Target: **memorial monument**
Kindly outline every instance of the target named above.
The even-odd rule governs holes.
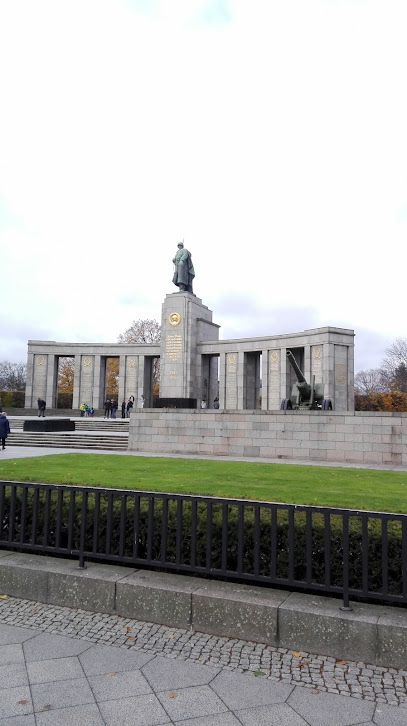
[[[354,409],[353,387],[354,369],[354,331],[335,327],[324,327],[285,334],[227,340],[219,340],[220,326],[212,321],[212,311],[192,292],[195,275],[191,252],[180,241],[172,261],[174,266],[172,282],[179,290],[166,295],[162,306],[160,343],[140,344],[61,343],[53,341],[28,341],[26,408],[33,408],[39,396],[47,400],[48,408],[55,408],[57,399],[58,358],[74,357],[74,387],[72,408],[77,410],[83,401],[96,410],[101,409],[106,395],[106,365],[109,358],[119,359],[119,383],[118,400],[135,397],[135,409],[168,408],[214,408],[225,411],[278,411],[285,400],[285,407],[350,411]],[[159,397],[153,399],[153,376],[154,362],[158,357],[160,361]]]

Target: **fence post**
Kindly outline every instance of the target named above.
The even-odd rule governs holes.
[[[79,564],[78,569],[85,569],[84,556],[85,543],[86,525],[87,504],[88,500],[88,492],[82,490],[81,520],[80,532],[79,555]]]
[[[343,605],[339,608],[344,611],[351,611],[354,609],[349,604],[349,524],[348,513],[344,511],[342,520],[343,524],[343,598]]]

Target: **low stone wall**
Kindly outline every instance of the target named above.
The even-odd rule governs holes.
[[[180,575],[101,564],[88,563],[85,570],[80,570],[76,561],[10,552],[0,549],[0,591],[7,595],[60,606],[114,614],[124,617],[226,637],[234,637],[279,647],[330,656],[337,659],[353,660],[395,668],[405,668],[407,644],[407,613],[405,609],[372,604],[352,603],[353,611],[340,610],[341,601],[331,598],[246,585],[213,581]]]
[[[380,464],[407,465],[407,413],[295,411],[234,411],[154,409],[132,412],[130,419],[129,450],[157,453],[178,453],[223,456],[295,459],[330,462],[345,462],[359,464]]]

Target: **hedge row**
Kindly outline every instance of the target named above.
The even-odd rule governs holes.
[[[132,495],[123,495],[111,489],[110,496],[104,492],[97,495],[88,491],[85,540],[85,551],[90,558],[94,552],[132,558],[133,546],[137,542],[137,562],[148,559],[148,525],[152,522],[151,559],[164,567],[170,564],[192,565],[192,500],[185,500],[178,511],[176,499],[169,499],[167,504],[165,554],[162,559],[163,500],[156,496],[152,512],[146,495],[140,494],[139,509],[137,513]],[[80,527],[82,507],[82,490],[64,489],[65,494],[59,505],[61,514],[59,538],[57,543],[57,491],[52,489],[49,496],[48,535],[44,542],[44,523],[46,489],[38,489],[38,516],[33,522],[33,489],[28,490],[25,503],[25,525],[21,522],[22,498],[20,489],[15,499],[11,543],[41,544],[78,551],[80,547]],[[240,556],[244,573],[270,576],[274,564],[276,577],[284,581],[289,578],[289,560],[288,513],[286,509],[277,509],[276,521],[273,527],[270,508],[261,507],[257,522],[253,505],[244,504],[244,524]],[[239,553],[238,504],[227,503],[227,541],[222,544],[223,508],[221,503],[212,502],[212,513],[208,529],[208,507],[205,499],[197,504],[197,533],[195,543],[195,563],[198,568],[222,569],[222,546],[224,563],[229,573],[238,573]],[[372,592],[381,592],[383,587],[382,574],[382,524],[377,518],[369,517],[367,528],[368,589]],[[402,536],[400,520],[389,520],[387,528],[388,574],[388,589],[390,594],[399,595],[402,591]],[[349,518],[349,588],[361,590],[362,576],[362,527],[360,518],[356,515]],[[333,586],[342,586],[343,566],[342,516],[332,513],[330,520],[329,582]],[[325,584],[325,573],[324,519],[322,513],[314,512],[312,518],[312,583]],[[293,541],[294,579],[300,582],[306,581],[306,520],[304,511],[296,511],[294,515],[294,534]],[[0,541],[9,541],[11,523],[10,486],[6,486],[5,491]],[[210,534],[210,562],[207,561],[207,530]],[[276,544],[275,560],[272,564],[272,541]],[[256,530],[259,536],[256,561]],[[71,542],[69,538],[69,521],[72,525]],[[70,505],[69,491],[75,491]],[[177,523],[181,536],[177,541]],[[110,512],[110,527],[107,521]],[[120,530],[124,535],[121,541]]]
[[[7,408],[24,408],[25,402],[25,391],[0,391],[0,398],[2,403],[2,407],[3,411],[7,411]]]

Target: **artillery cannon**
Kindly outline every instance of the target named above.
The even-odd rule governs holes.
[[[290,409],[297,410],[301,409],[312,410],[332,410],[332,403],[330,399],[324,398],[323,384],[319,383],[315,383],[315,376],[313,375],[310,383],[307,382],[291,350],[287,350],[286,355],[296,375],[297,379],[292,388],[290,399],[283,399],[280,406],[281,411]]]

